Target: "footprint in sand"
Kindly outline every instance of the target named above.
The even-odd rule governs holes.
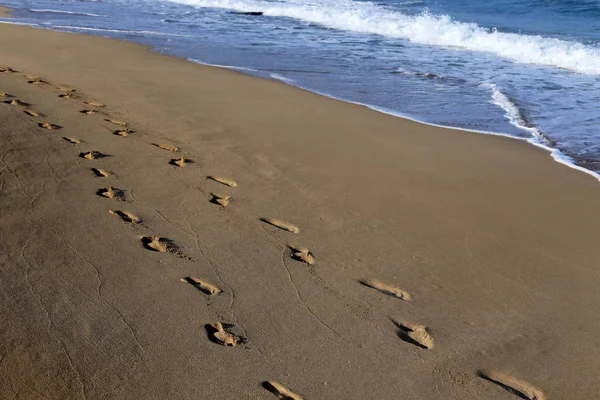
[[[230,199],[231,201],[231,196],[227,196],[213,193],[211,193],[212,198],[211,198],[210,202],[221,206],[224,207],[228,206]]]
[[[359,280],[360,283],[364,285],[377,290],[385,294],[407,301],[411,301],[411,295],[407,292],[394,286],[388,285],[377,280],[371,279],[365,280]]]
[[[179,150],[179,148],[174,146],[166,145],[163,144],[151,143],[155,146],[162,149],[173,152],[178,152]]]
[[[40,117],[41,115],[41,114],[33,110],[24,110],[24,114],[25,113],[30,116],[35,117]]]
[[[176,246],[174,244],[170,239],[162,238],[158,236],[145,236],[141,239],[144,247],[150,250],[163,253],[170,251],[176,250]]]
[[[28,78],[28,82],[29,84],[38,85],[44,84],[48,84],[50,83],[46,81],[36,77],[26,77]]]
[[[300,229],[296,226],[292,224],[278,219],[263,218],[259,219],[264,222],[289,232],[296,233],[296,234],[300,232]]]
[[[91,168],[92,172],[98,177],[106,177],[110,175],[109,172],[106,171],[102,169],[95,168]]]
[[[106,188],[102,188],[97,191],[97,195],[107,198],[112,199],[122,200],[124,196],[124,192],[122,190],[116,189],[110,186]]]
[[[1,73],[13,72],[11,73],[19,72],[7,66],[0,66],[0,73]]]
[[[131,129],[127,128],[125,129],[117,130],[113,131],[113,134],[118,136],[125,137],[132,133],[135,133],[135,131]]]
[[[276,395],[281,399],[286,400],[304,400],[301,396],[293,392],[285,387],[279,383],[275,381],[266,381],[262,384],[265,389]]]
[[[23,106],[21,107],[28,107],[32,105],[29,103],[24,102],[19,99],[14,99],[12,100],[8,100],[4,102],[11,105]]]
[[[110,119],[105,119],[105,121],[109,122],[116,125],[123,126],[127,126],[128,124],[126,122],[118,120]]]
[[[208,324],[206,327],[209,334],[209,338],[213,341],[219,344],[232,347],[245,342],[245,339],[230,332],[226,331],[222,323],[218,322],[215,324]]]
[[[288,246],[291,251],[291,255],[292,259],[303,262],[309,265],[315,265],[316,261],[313,253],[307,248]]]
[[[52,130],[57,130],[63,128],[60,126],[46,121],[44,122],[38,123],[38,126],[45,129]]]
[[[118,216],[125,222],[136,224],[141,222],[141,219],[133,214],[126,211],[118,210],[109,210],[109,213],[113,215],[117,215]]]
[[[399,334],[400,338],[407,342],[408,342],[424,349],[432,349],[434,346],[434,341],[432,336],[431,336],[427,327],[417,324],[407,323],[403,323],[395,321],[391,321],[400,329]]]
[[[188,283],[195,287],[199,290],[208,295],[216,295],[222,292],[218,287],[207,282],[199,278],[186,277],[181,279],[181,283],[182,282]]]
[[[190,261],[194,261],[194,259],[182,251],[179,246],[175,244],[171,239],[164,238],[157,236],[142,236],[140,238],[144,247],[149,250],[157,252],[164,253],[168,252],[180,258],[185,259]]]
[[[79,157],[84,158],[90,160],[103,158],[108,156],[97,151],[91,151],[89,152],[83,152],[79,154]]]
[[[82,109],[84,110],[80,110],[80,113],[87,115],[90,115],[95,113],[98,111],[91,109]]]
[[[72,144],[79,144],[82,142],[79,139],[67,137],[63,137],[63,141],[64,140]]]
[[[230,187],[236,187],[238,186],[237,182],[217,176],[207,176],[207,179],[209,179],[217,182]]]
[[[478,371],[478,375],[483,378],[499,385],[508,391],[520,397],[530,400],[547,400],[542,390],[522,380],[502,372],[494,370],[482,370]]]
[[[74,89],[59,88],[59,90],[66,92],[58,95],[58,97],[65,99],[77,98],[76,90]]]
[[[83,103],[93,107],[100,108],[105,107],[105,105],[101,103],[93,102],[85,102]]]
[[[4,92],[0,92],[0,97],[14,97],[14,96],[8,93]]]
[[[175,159],[171,159],[169,162],[169,164],[179,167],[183,167],[187,164],[189,163],[193,163],[194,161],[182,156],[182,157]]]

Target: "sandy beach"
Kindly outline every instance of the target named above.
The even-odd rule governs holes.
[[[592,177],[554,162],[548,152],[516,140],[424,125],[324,97],[282,84],[153,53],[143,46],[109,39],[0,24],[0,186],[0,398],[5,399],[416,399],[595,399],[600,391],[600,320],[599,225],[600,184]]]

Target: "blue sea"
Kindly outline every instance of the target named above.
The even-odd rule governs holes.
[[[319,93],[427,123],[481,132],[512,136],[552,150],[554,159],[594,173],[600,172],[600,0],[389,0],[371,1],[349,0],[0,0],[1,4],[18,10],[10,21],[57,30],[112,37],[152,45],[154,51],[186,58],[191,61],[236,69],[245,73],[278,80]]]

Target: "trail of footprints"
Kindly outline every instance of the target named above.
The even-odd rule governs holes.
[[[492,370],[481,370],[476,374],[481,378],[494,383],[524,398],[531,400],[546,400],[543,391],[522,380],[500,371]],[[434,349],[434,339],[429,328],[419,324],[392,320],[398,329],[398,336],[405,341],[423,349],[430,350]],[[205,325],[210,340],[223,346],[232,347],[245,343],[247,339],[231,331],[234,326],[218,322]],[[414,299],[407,291],[375,279],[364,279],[358,281],[361,285],[406,302],[410,302]],[[179,253],[178,247],[172,240],[155,235],[141,237],[142,246],[147,250],[159,253]],[[76,89],[64,87],[55,87],[49,82],[37,77],[24,75],[28,83],[42,87],[52,87],[60,92],[57,96],[65,100],[81,98]],[[223,292],[221,288],[201,278],[195,277],[185,277],[180,281],[192,286],[207,296],[217,296]],[[264,381],[261,386],[282,399],[301,400],[304,398],[276,381]],[[288,245],[290,258],[310,266],[315,266],[316,258],[310,249]],[[0,96],[6,104],[26,108],[22,111],[34,119],[44,115],[31,108],[31,104],[5,92],[0,92]],[[300,234],[300,228],[294,224],[277,218],[259,218],[261,222],[289,233]],[[104,120],[121,128],[113,131],[113,135],[125,137],[134,132],[127,122],[108,117]],[[110,186],[98,189],[96,195],[109,199],[124,200],[124,191]],[[109,210],[110,214],[118,217],[123,221],[130,224],[140,224],[141,218],[125,210]],[[210,202],[225,208],[231,203],[232,196],[212,192]],[[93,115],[106,104],[95,102],[82,101],[88,107],[78,111],[84,115]],[[207,179],[230,188],[236,188],[239,184],[233,180],[219,176],[209,175]],[[79,157],[89,160],[98,160],[108,156],[98,151],[80,152]],[[194,161],[183,156],[169,160],[170,165],[181,168]],[[40,128],[57,131],[63,127],[48,121],[37,123]],[[96,178],[105,178],[111,175],[108,171],[94,166],[91,170]],[[181,151],[178,147],[164,144],[152,143],[157,148],[174,153]],[[6,66],[0,66],[0,73],[9,74],[18,74],[18,71]],[[79,145],[83,141],[70,137],[62,137],[62,139],[73,145]]]

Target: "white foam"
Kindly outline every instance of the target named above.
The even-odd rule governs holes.
[[[495,84],[483,83],[482,86],[488,87],[492,93],[492,98],[491,103],[500,107],[505,112],[505,116],[513,126],[530,133],[533,139],[546,146],[550,146],[551,144],[543,135],[538,128],[529,125],[525,120],[520,110],[516,104],[506,96],[503,92],[499,90]]]
[[[38,25],[37,24],[21,22],[17,22],[8,20],[0,19],[0,23],[4,24],[25,26],[34,27],[38,27]]]
[[[329,28],[384,36],[399,39],[405,39],[419,44],[450,47],[489,53],[520,63],[551,66],[587,74],[600,75],[600,49],[577,42],[539,36],[500,32],[494,29],[486,29],[475,24],[456,21],[446,15],[436,15],[425,13],[418,15],[406,15],[401,12],[369,2],[357,2],[350,0],[329,0],[325,2],[310,0],[281,0],[276,2],[259,0],[166,0],[171,2],[204,8],[219,8],[244,12],[261,11],[265,16],[286,17],[318,24]]]
[[[78,15],[83,16],[102,17],[106,17],[106,15],[100,14],[91,13],[79,12],[75,12],[59,10],[49,9],[30,9],[28,10],[32,12],[45,13],[54,13],[59,14]]]
[[[234,70],[247,71],[255,72],[259,72],[261,71],[255,69],[244,67],[240,67],[228,65],[216,64],[207,63],[200,60],[195,59],[191,58],[188,58],[187,60],[194,63],[210,66]]]
[[[282,75],[275,73],[269,73],[270,77],[277,80],[287,83],[291,85],[294,85],[296,81],[294,79],[286,77]]]
[[[170,33],[153,31],[141,30],[127,30],[119,29],[97,28],[75,26],[53,25],[51,29],[64,29],[84,31],[106,32],[127,34],[128,33],[133,34],[154,35],[163,36],[186,37],[190,37],[187,35],[178,34]]]
[[[497,105],[505,111],[505,116],[510,122],[514,126],[531,134],[531,138],[526,139],[529,143],[542,148],[549,152],[554,160],[571,168],[581,171],[594,177],[600,181],[600,174],[577,165],[575,160],[558,149],[552,147],[552,144],[543,135],[538,128],[528,125],[524,119],[522,114],[517,105],[513,102],[494,84],[484,83],[483,85],[489,87],[492,93],[492,98],[491,103]]]
[[[451,127],[432,123],[383,107],[375,106],[365,103],[350,100],[298,85],[294,80],[287,79],[280,79],[282,82],[319,95],[352,104],[362,106],[381,113],[420,123],[425,125],[473,133],[504,137],[518,140],[526,142],[549,152],[553,160],[570,168],[580,171],[593,177],[600,182],[600,174],[577,165],[574,159],[568,156],[558,149],[552,148],[548,142],[536,128],[528,127],[516,105],[493,84],[485,83],[492,91],[492,103],[501,107],[506,111],[506,116],[511,122],[514,121],[514,125],[532,134],[530,138],[520,137],[504,133],[498,132]],[[235,70],[259,72],[259,70],[241,67],[206,63],[200,60],[194,59],[188,59],[188,61],[204,65]],[[536,134],[532,131],[535,130]]]

